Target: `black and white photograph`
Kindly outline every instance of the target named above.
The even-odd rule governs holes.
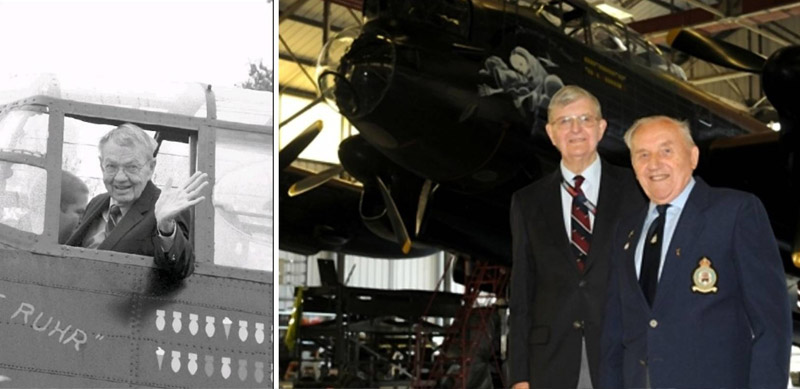
[[[274,384],[274,247],[273,154],[274,118],[273,3],[265,1],[177,1],[5,2],[0,2],[0,35],[7,37],[0,72],[0,330],[0,388],[81,388],[142,387],[273,388]]]

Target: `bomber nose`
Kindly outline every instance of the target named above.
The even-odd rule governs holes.
[[[319,90],[330,106],[347,117],[359,117],[370,113],[382,100],[391,83],[395,67],[396,53],[394,44],[387,34],[375,29],[366,30],[357,27],[344,30],[326,43],[321,51],[317,65],[317,78]]]

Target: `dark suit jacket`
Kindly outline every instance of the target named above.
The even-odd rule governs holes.
[[[638,284],[634,261],[634,254],[646,213],[646,208],[620,223],[614,242],[613,264],[603,339],[600,387],[609,389],[632,388],[782,388],[787,386],[791,340],[791,317],[783,267],[767,215],[760,201],[754,195],[727,189],[712,188],[698,179],[684,207],[668,249],[652,309],[648,305]],[[717,293],[693,293],[693,275],[703,257],[709,259],[717,277]]]
[[[576,388],[578,380],[581,356],[581,337],[585,334],[589,364],[593,382],[597,383],[597,370],[600,352],[600,336],[602,327],[609,266],[610,242],[616,221],[620,214],[637,209],[645,202],[631,171],[602,162],[600,185],[591,246],[584,272],[579,271],[566,234],[561,199],[561,174],[559,169],[517,192],[512,196],[511,215],[511,229],[513,237],[513,266],[511,274],[510,319],[510,353],[511,383],[529,381],[532,388]]]
[[[153,256],[157,266],[167,271],[172,275],[179,278],[185,278],[194,271],[194,256],[192,247],[189,242],[188,211],[176,217],[176,232],[172,247],[168,252],[163,252],[157,230],[157,224],[154,214],[154,206],[161,192],[152,182],[148,182],[141,194],[108,237],[99,245],[98,249],[115,251],[148,256]],[[73,246],[81,246],[89,229],[97,218],[102,218],[102,213],[109,208],[110,196],[107,192],[93,198],[89,203],[84,214],[75,230],[65,244]]]

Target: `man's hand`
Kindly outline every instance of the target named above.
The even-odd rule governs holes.
[[[208,185],[208,174],[197,171],[176,189],[171,187],[172,183],[172,178],[168,179],[165,187],[162,191],[155,205],[155,217],[157,221],[159,229],[164,228],[164,232],[174,225],[173,220],[180,213],[187,209],[196,205],[205,200],[205,197],[200,195],[201,191]]]
[[[515,383],[512,387],[512,389],[530,389],[529,382],[523,381],[524,382],[519,382]]]

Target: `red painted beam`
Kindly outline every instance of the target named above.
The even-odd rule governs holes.
[[[718,18],[715,15],[698,8],[688,10],[644,20],[630,23],[628,26],[642,34],[649,34],[667,31],[674,28],[681,27],[687,27],[712,22]],[[741,15],[746,16],[752,14],[753,19],[774,21],[791,16],[783,11],[777,12],[773,15],[769,14],[756,14],[760,11],[800,3],[796,0],[742,0]]]
[[[683,26],[690,26],[712,21],[715,19],[715,15],[701,9],[697,8],[688,10],[630,23],[627,25],[632,29],[642,34],[647,34],[655,32],[664,31]]]
[[[798,0],[744,0],[742,3],[742,14],[746,15],[752,13],[767,9],[798,3]]]

